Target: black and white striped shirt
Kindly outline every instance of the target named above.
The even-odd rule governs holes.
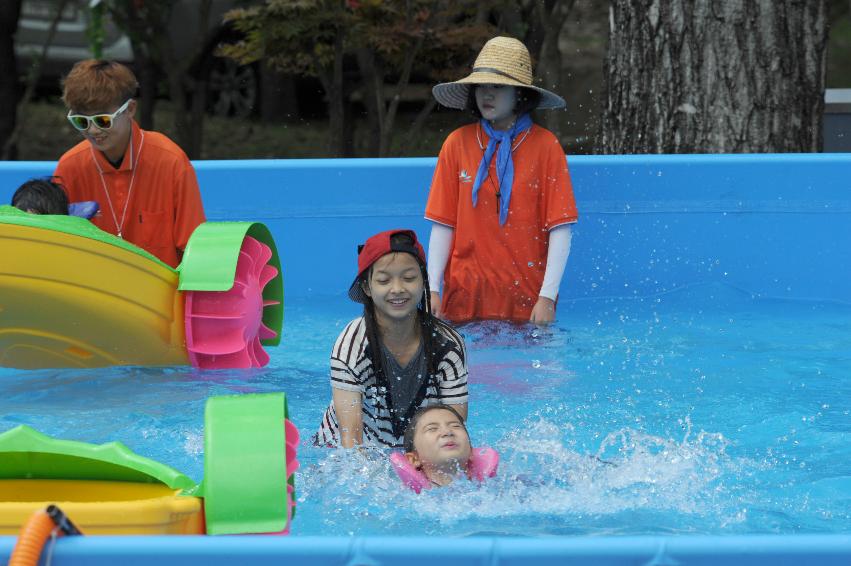
[[[331,353],[330,376],[332,388],[362,393],[362,419],[363,443],[402,447],[403,436],[396,436],[393,432],[386,390],[379,391],[371,362],[366,353],[368,343],[365,320],[361,317],[350,322],[338,337]],[[439,334],[436,356],[440,360],[437,371],[438,392],[431,382],[419,407],[437,403],[452,404],[463,404],[468,402],[466,352],[463,338],[454,330],[443,325],[434,326]],[[340,434],[338,421],[332,400],[324,415],[316,439],[316,444],[336,446],[340,444]]]

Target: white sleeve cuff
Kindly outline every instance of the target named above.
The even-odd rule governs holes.
[[[547,261],[544,279],[539,295],[555,301],[558,293],[568,257],[570,252],[572,236],[572,228],[571,224],[563,224],[550,229],[549,235]]]
[[[440,292],[442,284],[445,268],[449,258],[451,246],[454,235],[454,229],[448,226],[438,223],[432,223],[432,226],[428,248],[428,256],[427,267],[430,289],[434,292]]]

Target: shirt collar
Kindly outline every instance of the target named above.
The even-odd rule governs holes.
[[[138,158],[138,154],[141,141],[141,130],[135,120],[131,120],[131,134],[132,144],[128,144],[121,163],[116,170],[102,152],[97,150],[93,152],[96,160],[99,162],[100,168],[104,173],[116,171],[132,171],[134,163]],[[130,150],[132,146],[133,151]]]

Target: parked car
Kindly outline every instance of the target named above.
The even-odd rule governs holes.
[[[236,0],[213,0],[211,5],[210,26],[210,39],[203,48],[201,59],[209,64],[198,64],[199,72],[206,73],[208,88],[208,107],[211,112],[220,115],[248,116],[258,108],[260,91],[258,66],[240,66],[231,60],[213,56],[216,45],[235,37],[234,31],[222,22],[225,11],[247,2]],[[68,0],[61,14],[55,34],[42,63],[40,84],[57,88],[60,80],[76,62],[92,56],[88,35],[90,12],[87,0]],[[15,41],[15,49],[20,73],[25,74],[43,50],[58,4],[57,0],[23,0]],[[175,0],[168,30],[176,59],[184,60],[193,54],[197,40],[198,0]],[[115,60],[133,66],[134,58],[132,43],[127,35],[106,14],[104,22],[103,58]]]

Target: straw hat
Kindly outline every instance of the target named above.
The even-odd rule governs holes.
[[[483,84],[502,84],[534,90],[541,94],[541,99],[537,107],[541,109],[563,108],[566,100],[556,94],[533,85],[533,75],[530,55],[524,44],[517,39],[506,37],[494,37],[484,45],[475,62],[471,74],[455,82],[442,83],[433,87],[433,94],[437,101],[444,106],[457,109],[465,109],[470,85]]]

